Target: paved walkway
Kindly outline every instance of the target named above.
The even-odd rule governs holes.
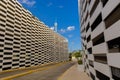
[[[80,65],[76,64],[74,65],[70,68],[64,73],[62,73],[64,74],[57,79],[59,80],[91,80],[88,76],[83,70],[83,65]]]

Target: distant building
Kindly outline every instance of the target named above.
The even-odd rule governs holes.
[[[37,65],[49,63],[54,62],[59,62],[69,60],[68,47],[68,43],[64,37],[50,29],[42,22],[40,21],[35,17],[27,10],[23,8],[21,4],[16,0],[0,0],[0,71],[5,70],[24,67],[29,67]]]
[[[79,10],[80,19],[81,25],[81,34],[82,44],[84,52],[83,60],[86,73],[91,76],[92,80],[120,80],[120,42],[120,0],[78,0]]]

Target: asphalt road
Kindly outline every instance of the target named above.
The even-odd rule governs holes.
[[[46,65],[34,67],[25,69],[20,69],[9,71],[7,71],[0,73],[0,80],[57,80],[58,77],[62,75],[65,71],[73,65],[74,65],[74,62],[63,62],[61,63],[54,63]],[[27,73],[27,72],[29,73],[21,76],[17,76],[25,73]]]
[[[1,78],[3,78],[14,75],[26,72],[32,70],[34,70],[40,68],[46,67],[46,64],[45,66],[39,66],[30,68],[22,69],[18,69],[10,71],[4,71],[6,72],[2,71],[4,72],[0,72],[0,79],[1,80]],[[52,66],[57,64],[48,64],[47,66]]]
[[[69,63],[65,63],[61,65],[55,66],[54,65],[49,67],[49,68],[44,70],[35,72],[24,76],[13,79],[11,80],[58,80],[56,79],[60,76],[69,68],[75,63],[72,62],[67,62]]]

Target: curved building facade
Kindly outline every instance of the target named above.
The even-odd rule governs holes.
[[[49,28],[42,22],[35,17],[27,10],[22,7],[20,3],[16,0],[0,0],[0,71],[5,70],[24,67],[29,67],[37,65],[49,63],[54,62],[68,61],[68,43],[66,39],[62,36]]]
[[[90,76],[92,80],[120,80],[120,42],[120,0],[78,0],[79,10],[80,19],[81,25],[81,34],[82,44],[84,52],[83,56],[84,68],[85,72]]]

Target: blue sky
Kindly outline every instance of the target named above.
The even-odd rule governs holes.
[[[41,21],[45,23],[47,25],[52,29],[56,20],[57,23],[58,25],[58,33],[59,33],[68,39],[69,43],[69,49],[70,51],[77,50],[81,49],[80,36],[80,31],[78,11],[78,0],[18,0],[23,6],[23,7],[27,9],[35,16]]]

